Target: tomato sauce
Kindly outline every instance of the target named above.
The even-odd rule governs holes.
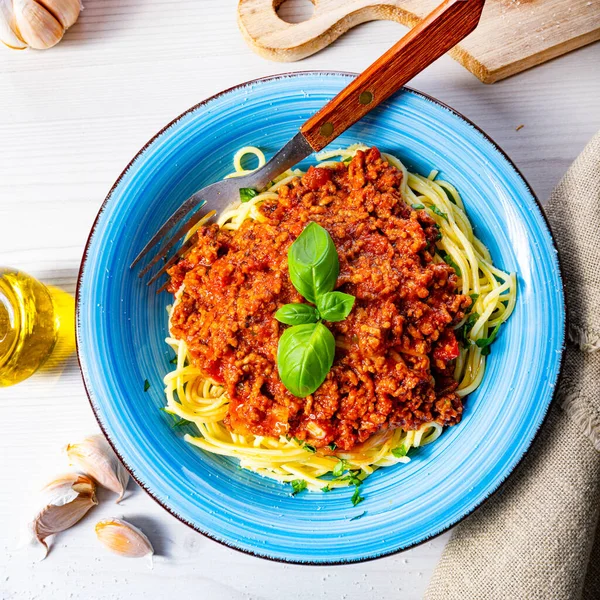
[[[215,224],[200,229],[196,245],[170,272],[169,292],[176,293],[182,284],[186,286],[172,316],[172,334],[187,343],[194,365],[225,387],[231,401],[225,424],[235,432],[269,436],[290,435],[321,448],[334,442],[340,450],[349,450],[384,428],[415,429],[429,421],[451,426],[459,421],[463,410],[452,374],[459,347],[453,329],[471,305],[471,299],[458,293],[456,273],[451,266],[432,262],[439,230],[424,210],[413,211],[401,196],[402,173],[384,160],[376,147],[332,168],[310,168],[306,174],[279,188],[278,199],[265,201],[261,206],[262,222],[245,221],[237,231],[222,230]],[[278,340],[286,326],[274,319],[274,313],[285,303],[305,302],[290,282],[287,264],[287,250],[309,222],[317,222],[331,234],[339,256],[340,268],[336,289],[356,296],[355,306],[345,321],[326,324],[335,335],[337,347],[332,369],[315,393],[303,399],[294,397],[279,379],[276,360]]]

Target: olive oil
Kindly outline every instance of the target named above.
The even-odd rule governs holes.
[[[45,363],[60,339],[59,332],[73,338],[74,321],[73,298],[66,293],[46,286],[24,272],[0,267],[0,387],[13,385],[29,377]]]

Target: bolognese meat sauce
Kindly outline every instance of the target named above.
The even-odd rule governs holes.
[[[423,210],[413,210],[401,196],[402,173],[385,161],[375,147],[365,152],[359,151],[350,163],[328,168],[311,167],[306,174],[278,188],[278,198],[262,202],[259,221],[246,220],[237,231],[222,229],[215,224],[200,229],[195,247],[171,269],[169,291],[175,293],[184,286],[171,318],[171,334],[187,343],[192,361],[204,374],[224,386],[231,401],[225,423],[234,432],[267,436],[291,435],[320,448],[334,442],[340,450],[349,450],[383,428],[415,429],[430,421],[450,426],[461,420],[462,406],[452,374],[459,349],[453,329],[470,305],[472,299],[457,292],[457,276],[452,266],[432,261],[439,233],[434,220]],[[340,270],[336,289],[356,296],[355,306],[346,320],[327,324],[336,338],[335,361],[323,384],[312,395],[301,399],[292,395],[279,379],[276,361],[278,341],[285,327],[273,315],[284,304],[304,301],[289,280],[287,261],[288,248],[311,220],[328,230],[338,251]]]

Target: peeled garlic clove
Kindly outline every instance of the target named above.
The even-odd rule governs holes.
[[[27,46],[16,34],[14,30],[15,26],[14,12],[13,11],[12,0],[0,0],[0,41],[10,48],[15,49],[25,49]]]
[[[51,47],[58,43],[62,38],[65,30],[61,23],[45,8],[35,0],[13,0],[13,5],[16,28],[16,33],[31,47],[37,49],[46,49]]]
[[[106,440],[103,435],[97,434],[86,438],[80,443],[66,446],[66,451],[71,464],[94,479],[100,485],[118,494],[117,504],[123,497],[129,479],[129,475]]]
[[[78,18],[82,7],[80,1],[81,0],[37,0],[37,2],[45,7],[61,24],[65,30],[74,24]]]
[[[34,539],[44,547],[45,551],[44,557],[48,552],[46,538],[51,535],[66,530],[76,523],[94,506],[98,504],[95,494],[95,484],[89,477],[75,473],[69,473],[58,477],[41,490],[41,508],[29,526]]]
[[[154,552],[152,545],[144,533],[139,529],[124,520],[114,519],[106,519],[97,523],[95,527],[96,534],[99,540],[106,548],[115,553],[123,556],[137,558],[148,556],[152,556]]]

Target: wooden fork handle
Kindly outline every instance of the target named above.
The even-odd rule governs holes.
[[[485,0],[445,0],[418,25],[363,72],[317,113],[306,121],[300,130],[313,149],[318,152],[343,132],[391,95],[430,64],[453,47],[474,30],[479,21]]]

